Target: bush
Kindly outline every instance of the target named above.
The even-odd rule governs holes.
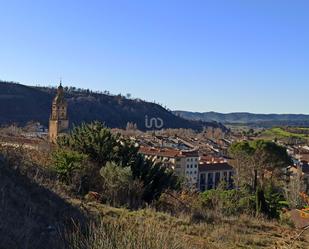
[[[238,190],[237,189],[229,190],[219,188],[215,189],[209,190],[201,194],[201,198],[203,207],[221,214],[226,216],[233,215],[239,215],[243,213],[254,213],[255,201],[254,196],[249,193],[246,189],[242,189]]]
[[[103,197],[107,203],[108,202],[114,206],[121,206],[125,205],[131,208],[138,207],[141,203],[141,199],[143,186],[141,182],[133,180],[131,169],[128,167],[123,167],[125,168],[120,167],[114,163],[108,162],[106,166],[101,168],[100,173],[103,179],[103,189],[104,195]]]
[[[87,156],[74,151],[66,150],[57,150],[57,151],[53,153],[53,164],[56,171],[60,179],[67,184],[71,184],[72,182],[74,173],[81,170],[85,165],[87,157]]]
[[[263,213],[269,218],[276,218],[276,219],[280,218],[280,215],[283,209],[288,207],[289,203],[285,200],[283,192],[280,188],[276,188],[276,187],[270,184],[269,184],[263,189],[265,190],[257,190],[261,192],[261,195],[265,195],[261,198],[263,198],[265,203],[261,202],[257,199],[257,205],[262,205],[262,207],[257,207],[261,209],[262,210],[257,210],[257,212],[261,211]]]

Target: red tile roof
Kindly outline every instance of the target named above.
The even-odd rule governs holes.
[[[196,150],[192,151],[181,151],[181,155],[183,155],[187,157],[199,157],[198,151]]]
[[[145,147],[141,146],[139,150],[139,153],[146,155],[153,156],[158,156],[174,158],[175,157],[182,157],[181,152],[182,151],[171,149],[161,148]]]

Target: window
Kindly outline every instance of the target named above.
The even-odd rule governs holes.
[[[196,157],[195,159],[196,163],[198,159]]]
[[[215,175],[215,186],[219,186],[218,185],[220,181],[220,172],[216,172]]]
[[[233,181],[233,172],[231,171],[230,170],[228,180],[229,184],[229,188],[233,188],[233,184],[234,186]]]
[[[212,189],[213,187],[213,173],[208,173],[207,190],[208,189]]]
[[[223,172],[223,177],[225,182],[227,182],[227,172]]]
[[[233,173],[231,170],[229,173],[229,181],[232,181]]]
[[[189,168],[189,165],[187,165],[187,168]]]
[[[195,168],[197,168],[197,164],[195,164]]]
[[[194,174],[197,174],[197,171],[194,171]]]
[[[201,185],[205,185],[206,181],[206,175],[205,174],[201,174],[200,177],[200,183]]]

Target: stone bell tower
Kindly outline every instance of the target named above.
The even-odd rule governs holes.
[[[52,110],[51,115],[49,121],[49,140],[52,142],[56,142],[57,138],[59,134],[64,132],[68,129],[69,125],[69,121],[67,115],[67,101],[66,101],[64,96],[64,92],[61,81],[57,91],[57,94],[54,99],[52,103]]]

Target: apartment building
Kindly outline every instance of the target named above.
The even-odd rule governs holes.
[[[219,183],[223,181],[225,181],[229,189],[233,189],[233,176],[235,171],[234,170],[232,166],[227,163],[229,162],[223,161],[210,161],[208,162],[202,162],[199,166],[199,179],[198,186],[199,190],[203,192],[203,191],[213,189],[217,187],[218,187]]]
[[[164,165],[174,170],[177,175],[184,178],[190,187],[197,187],[198,181],[199,171],[198,173],[199,158],[198,151],[183,151],[175,149],[165,148],[158,148],[141,146],[139,152],[147,158],[154,160],[160,161]]]

